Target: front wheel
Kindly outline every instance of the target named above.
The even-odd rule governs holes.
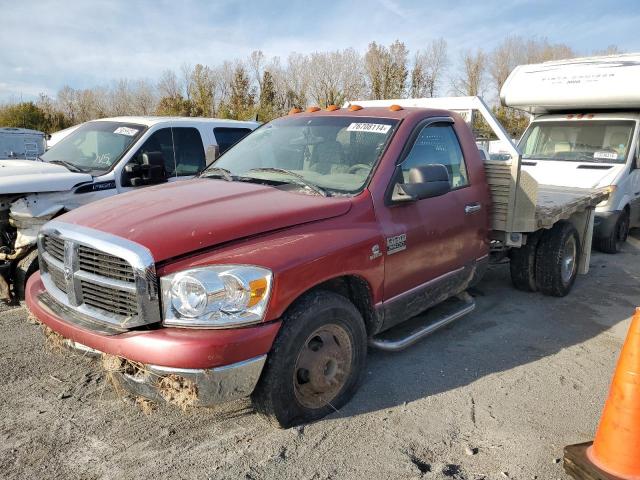
[[[620,215],[612,231],[608,237],[604,238],[596,238],[594,243],[597,249],[605,253],[609,253],[614,254],[620,252],[624,243],[626,242],[629,233],[630,223],[630,217],[628,212],[625,209]]]
[[[285,428],[319,419],[343,406],[355,393],[362,376],[366,359],[367,337],[363,319],[356,307],[343,296],[328,291],[319,291],[308,294],[300,300],[284,315],[282,327],[274,343],[260,380],[252,396],[255,409],[278,427]]]
[[[25,297],[26,284],[30,276],[37,271],[39,267],[38,258],[38,253],[37,248],[31,251],[24,257],[18,261],[14,276],[14,293],[18,301],[23,301]]]

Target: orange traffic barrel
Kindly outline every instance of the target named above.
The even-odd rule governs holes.
[[[619,358],[609,393],[593,443],[574,445],[565,448],[564,466],[566,471],[576,479],[593,480],[640,480],[640,307],[635,313]]]

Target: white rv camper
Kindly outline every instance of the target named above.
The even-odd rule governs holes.
[[[594,245],[601,250],[610,253],[618,252],[626,240],[630,227],[640,226],[640,162],[639,155],[640,87],[640,53],[583,58],[519,66],[510,74],[501,91],[502,105],[524,110],[534,115],[518,146],[522,153],[522,168],[542,184],[585,188],[608,187],[611,196],[596,207]]]

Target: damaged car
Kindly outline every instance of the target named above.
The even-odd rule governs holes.
[[[82,124],[35,160],[0,160],[0,301],[10,302],[23,299],[26,280],[38,267],[36,240],[39,228],[48,221],[66,212],[91,202],[145,186],[191,178],[214,160],[221,153],[258,126],[258,122],[195,118],[165,117],[120,117],[96,120]]]

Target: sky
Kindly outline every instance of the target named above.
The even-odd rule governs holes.
[[[364,53],[370,41],[388,44],[399,38],[413,52],[441,36],[448,42],[450,62],[454,69],[463,50],[478,47],[489,51],[509,35],[547,39],[553,43],[565,43],[583,55],[614,44],[626,52],[640,51],[640,0],[575,1],[571,0],[458,0],[283,1],[279,0],[264,1],[132,0],[66,0],[62,1],[0,0],[0,101],[35,99],[40,92],[53,96],[65,83],[77,89],[109,84],[120,78],[156,80],[167,67],[178,71],[183,64],[218,64],[225,60],[247,57],[253,50],[261,50],[268,56],[286,57],[290,52],[308,53],[352,47]]]

